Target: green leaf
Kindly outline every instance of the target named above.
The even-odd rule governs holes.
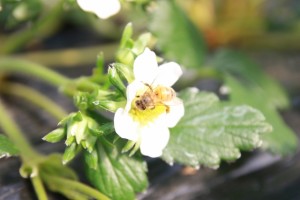
[[[86,152],[88,151],[83,152],[88,155],[83,156],[85,157],[85,161],[89,167],[95,170],[97,170],[98,166],[98,155],[96,150],[95,148],[92,152]]]
[[[194,88],[184,90],[180,93],[179,97],[183,100],[185,108],[185,114],[176,127],[172,128],[169,142],[163,153],[162,158],[169,163],[177,162],[196,167],[203,165],[214,168],[218,167],[221,160],[232,161],[238,159],[241,155],[240,150],[251,150],[260,146],[262,142],[260,137],[261,133],[270,132],[271,126],[265,120],[264,116],[257,110],[245,105],[237,106],[229,106],[219,101],[218,97],[211,93],[201,92]]]
[[[19,151],[15,146],[5,135],[1,134],[0,135],[0,158],[6,157],[15,156],[19,154]]]
[[[230,88],[230,98],[231,102],[236,103],[246,103],[260,110],[265,116],[267,120],[273,126],[273,130],[270,134],[265,134],[262,136],[264,147],[270,149],[272,152],[283,155],[287,155],[295,152],[298,144],[298,140],[296,136],[292,130],[287,126],[266,95],[264,90],[260,87],[248,86],[242,84],[233,77],[228,75],[225,80],[226,85]]]
[[[170,60],[173,60],[187,67],[191,67],[196,68],[201,67],[204,60],[204,56],[206,49],[204,42],[203,36],[198,31],[182,10],[176,5],[175,1],[171,0],[172,1],[157,1],[157,9],[152,15],[152,20],[150,25],[150,29],[155,36],[157,36],[157,43],[158,47],[163,53],[166,58]]]
[[[119,149],[115,147],[111,147],[110,145],[102,145],[99,140],[96,146],[98,157],[98,167],[95,171],[91,165],[90,167],[90,162],[85,163],[88,165],[86,168],[88,177],[92,184],[103,193],[113,199],[124,200],[128,200],[135,199],[135,193],[143,191],[148,185],[147,177],[145,173],[147,171],[145,163],[139,158],[135,157],[130,157],[126,154],[121,154]],[[85,156],[89,156],[90,154],[85,153]]]
[[[213,67],[225,73],[230,73],[228,74],[234,75],[240,78],[241,82],[245,85],[252,86],[257,88],[259,87],[264,91],[263,96],[264,96],[263,100],[267,102],[268,106],[272,105],[275,108],[287,108],[289,105],[289,101],[286,93],[280,84],[264,73],[261,67],[250,59],[245,55],[243,53],[232,50],[227,49],[223,49],[218,51],[209,64],[209,66]]]

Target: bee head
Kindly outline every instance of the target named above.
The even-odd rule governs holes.
[[[146,106],[144,104],[142,100],[136,100],[135,103],[136,107],[141,110],[146,110]]]

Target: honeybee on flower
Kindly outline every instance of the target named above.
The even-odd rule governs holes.
[[[114,119],[114,124],[116,132],[120,137],[136,142],[136,145],[140,145],[141,154],[152,157],[158,157],[162,155],[162,151],[166,147],[170,135],[169,128],[174,127],[178,122],[184,113],[184,107],[182,101],[176,96],[176,92],[171,87],[178,79],[182,75],[182,71],[180,67],[177,63],[173,62],[166,63],[158,66],[155,53],[146,48],[144,52],[135,59],[133,69],[135,80],[128,85],[126,93],[127,101],[125,108],[120,108],[116,111]]]
[[[156,106],[165,106],[166,110],[167,114],[168,113],[170,108],[168,107],[170,106],[165,103],[172,101],[175,96],[176,98],[176,94],[175,92],[171,87],[159,86],[152,88],[151,85],[147,84],[145,84],[149,89],[145,92],[142,94],[140,94],[136,95],[135,105],[137,109],[143,110],[150,109],[155,109]]]

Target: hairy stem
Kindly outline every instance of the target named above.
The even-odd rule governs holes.
[[[6,72],[22,73],[26,74],[30,76],[34,76],[44,81],[45,81],[54,86],[61,89],[63,93],[69,96],[73,96],[77,90],[89,91],[93,91],[96,89],[100,89],[98,84],[92,82],[88,79],[83,77],[78,79],[73,80],[62,75],[42,65],[28,61],[23,60],[9,57],[4,58],[0,59],[0,72],[8,73]],[[107,93],[104,89],[98,92]]]
[[[47,199],[47,194],[46,192],[43,184],[42,181],[39,176],[34,176],[36,177],[31,178],[31,181],[34,187],[36,193],[39,200],[47,200],[48,198]]]
[[[28,75],[35,76],[57,87],[58,87],[67,83],[71,81],[70,79],[60,74],[41,65],[27,61],[13,58],[4,58],[0,59],[0,72],[12,72],[23,73]]]
[[[86,185],[76,181],[58,177],[56,176],[51,176],[44,174],[43,176],[45,181],[47,182],[48,181],[52,184],[54,184],[62,190],[65,189],[69,190],[71,189],[87,196],[92,197],[98,200],[109,200],[109,198],[100,192],[95,189],[90,187]],[[55,189],[58,191],[60,190]]]
[[[91,65],[91,66],[95,63],[96,59],[96,55],[98,55],[100,51],[105,53],[105,59],[109,61],[113,60],[119,44],[117,43],[112,43],[108,44],[104,44],[92,46],[76,48],[67,48],[51,50],[44,50],[36,52],[21,52],[23,53],[13,55],[14,58],[23,59],[42,64],[48,67],[67,67],[72,68],[78,66],[87,66]]]
[[[49,113],[58,120],[60,120],[66,116],[67,116],[67,112],[50,99],[44,95],[37,91],[29,87],[20,84],[14,83],[8,83],[6,82],[0,85],[0,92],[15,96],[20,97],[36,105],[43,109]]]
[[[23,135],[19,128],[14,122],[7,111],[6,110],[0,98],[0,125],[4,131],[20,151],[22,160],[25,162],[32,160],[35,160],[41,156],[32,148],[27,140]]]

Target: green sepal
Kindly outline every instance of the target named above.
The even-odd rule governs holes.
[[[133,31],[132,24],[133,23],[128,23],[125,27],[123,31],[123,32],[120,43],[120,48],[131,48],[132,46],[131,38],[132,36]]]
[[[124,101],[119,101],[103,100],[96,100],[91,103],[93,104],[95,108],[99,108],[115,113],[118,108],[125,107],[126,103],[125,99]]]
[[[73,143],[69,146],[67,146],[63,154],[63,161],[62,161],[64,165],[66,164],[75,157],[80,150],[81,149],[80,146],[75,143]]]
[[[119,63],[121,63],[132,67],[134,62],[135,56],[133,52],[128,48],[123,48],[125,49],[120,49],[117,54],[116,57],[116,61]]]
[[[66,137],[66,133],[64,128],[58,128],[52,131],[42,138],[44,140],[51,143],[55,143],[60,141],[64,139]]]
[[[119,50],[117,52],[116,57],[116,61],[125,64],[132,67],[135,57],[131,50],[131,49],[133,45],[133,40],[131,39],[133,31],[132,28],[132,23],[128,23],[125,27],[121,38]]]
[[[88,109],[89,107],[89,100],[86,94],[86,92],[77,92],[75,96],[74,94],[73,100],[74,104],[79,110],[84,111]]]
[[[145,49],[149,43],[151,39],[152,35],[151,33],[143,33],[143,35],[142,33],[134,43],[134,45],[132,49],[132,52],[137,56],[144,52]]]
[[[70,146],[71,144],[75,142],[75,136],[68,136],[65,142],[66,146]]]
[[[133,141],[130,140],[128,141],[127,142],[123,148],[122,147],[121,153],[125,153],[132,149],[136,143],[137,142]]]
[[[94,148],[95,143],[97,139],[97,137],[92,135],[91,130],[89,130],[88,137],[86,137],[86,139],[81,142],[81,144],[83,147],[83,148],[88,150],[88,152],[92,152]]]

